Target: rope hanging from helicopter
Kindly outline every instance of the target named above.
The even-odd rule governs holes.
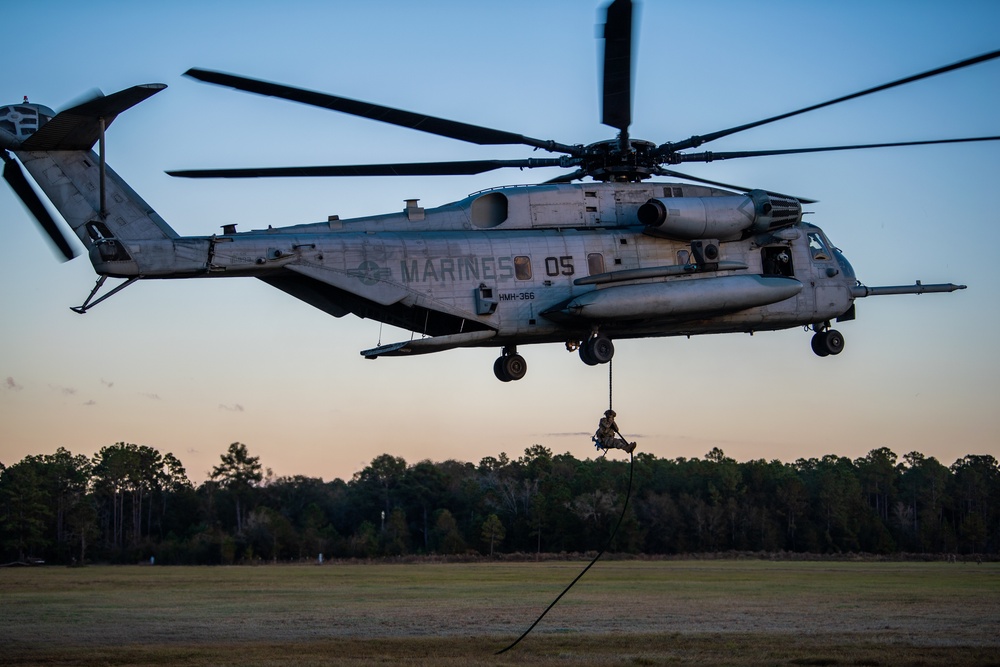
[[[516,640],[506,647],[496,652],[495,655],[500,655],[513,648],[527,636],[559,601],[586,573],[601,557],[611,545],[625,517],[631,495],[634,469],[634,456],[632,450],[626,450],[629,454],[629,471],[627,488],[621,513],[615,526],[603,547],[591,561],[566,587],[537,618]],[[613,409],[613,380],[612,361],[608,361],[609,373],[609,404],[608,413],[614,414]],[[621,438],[621,434],[615,424],[614,430]],[[601,458],[606,455],[608,448],[604,448]],[[623,442],[629,442],[622,437]],[[631,447],[634,451],[634,442]]]

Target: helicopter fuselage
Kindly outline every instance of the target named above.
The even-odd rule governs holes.
[[[99,274],[121,277],[166,278],[255,276],[339,316],[349,313],[391,323],[427,336],[468,335],[470,344],[496,346],[585,339],[597,331],[618,338],[774,330],[823,322],[849,312],[856,278],[849,264],[818,227],[802,222],[746,238],[728,240],[704,239],[719,255],[699,262],[690,242],[654,236],[638,219],[638,208],[651,199],[673,198],[742,197],[737,193],[678,183],[595,183],[496,188],[429,211],[412,203],[399,213],[246,232],[142,242],[141,252],[130,253],[128,242],[111,254],[96,244],[90,255]],[[473,332],[493,332],[487,339]]]

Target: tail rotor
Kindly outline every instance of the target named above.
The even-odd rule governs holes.
[[[52,242],[55,247],[66,261],[72,259],[77,255],[67,238],[60,229],[55,220],[44,205],[41,199],[29,183],[20,166],[6,151],[1,151],[0,155],[4,162],[3,177]]]

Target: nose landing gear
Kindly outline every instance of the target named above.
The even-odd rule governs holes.
[[[831,328],[828,322],[823,325],[815,325],[814,328],[816,332],[811,341],[811,347],[815,354],[821,357],[825,357],[831,355],[838,355],[843,351],[845,343],[843,335],[838,331]]]

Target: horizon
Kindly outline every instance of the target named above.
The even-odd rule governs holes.
[[[247,452],[252,458],[257,459],[265,473],[264,480],[256,486],[267,486],[268,482],[299,477],[318,479],[325,484],[337,481],[351,482],[360,473],[378,459],[384,456],[403,459],[408,469],[420,463],[429,462],[434,465],[450,462],[480,466],[485,458],[498,458],[507,455],[509,463],[515,463],[529,455],[529,451],[537,445],[532,445],[524,448],[519,455],[504,451],[488,454],[476,461],[453,458],[438,460],[429,459],[409,460],[387,451],[373,455],[372,460],[348,476],[327,478],[294,472],[280,475],[273,474],[273,470],[248,445]],[[799,457],[794,460],[755,458],[740,460],[726,455],[724,451],[716,447],[701,456],[657,456],[649,452],[642,452],[638,447],[634,455],[650,454],[654,459],[682,463],[692,461],[703,461],[716,462],[713,458],[716,454],[734,462],[738,465],[763,461],[769,464],[777,462],[783,465],[795,467],[799,462],[821,461],[831,456],[849,460],[852,464],[856,464],[878,449],[871,450],[863,456],[854,458],[830,452],[821,456],[807,457]],[[610,460],[628,464],[628,459],[620,460],[614,457],[615,450],[609,450],[605,454],[581,456],[571,451],[560,452],[547,448],[552,457],[569,456],[579,461],[595,461],[611,455]],[[211,480],[212,470],[205,471],[202,479],[196,479],[184,464],[183,458],[172,452],[156,450],[160,455],[173,454],[184,467],[186,478],[197,487]],[[990,454],[977,454],[970,452],[951,462],[942,461],[931,455],[924,455],[927,461],[932,459],[949,470],[955,465],[969,457],[982,456],[994,456]],[[889,449],[897,460],[897,467],[908,467],[905,457],[911,453],[925,454],[919,451],[899,452]],[[0,478],[3,470],[25,460],[26,456],[18,461],[6,462],[0,459]],[[141,446],[148,446],[141,443],[132,443],[118,441],[105,447],[112,447],[120,444]],[[51,452],[41,452],[27,456],[48,456],[58,451],[57,447]],[[91,461],[95,461],[100,453],[100,448],[87,458]],[[83,453],[64,447],[70,455],[80,455]],[[229,449],[227,444],[227,448],[219,454],[220,461]],[[235,441],[231,444],[246,444]]]

